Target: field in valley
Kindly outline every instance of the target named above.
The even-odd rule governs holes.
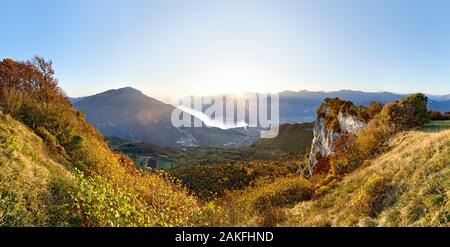
[[[430,132],[437,132],[445,130],[450,129],[450,120],[445,120],[447,121],[432,121],[426,124],[425,125],[422,129],[423,130]]]

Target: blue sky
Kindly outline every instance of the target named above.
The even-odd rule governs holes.
[[[70,96],[82,96],[124,86],[133,86],[154,97],[166,100],[174,93],[212,94],[221,92],[238,93],[242,91],[323,90],[351,89],[369,91],[388,91],[408,93],[418,91],[434,94],[450,94],[450,1],[378,0],[272,0],[201,0],[120,0],[0,0],[0,58],[6,57],[23,60],[39,55],[52,60],[61,86]]]

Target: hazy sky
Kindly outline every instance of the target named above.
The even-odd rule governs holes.
[[[220,1],[168,0],[53,0],[0,0],[0,58],[8,57],[23,60],[38,54],[52,60],[61,86],[71,96],[82,96],[124,86],[132,86],[141,90],[150,96],[166,99],[176,92],[203,94],[225,93],[245,91],[322,90],[351,89],[369,91],[390,91],[407,93],[417,91],[435,94],[450,94],[450,1],[376,0],[331,0],[327,1],[309,0],[269,0],[224,0]]]

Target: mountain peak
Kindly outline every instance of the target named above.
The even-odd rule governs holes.
[[[139,90],[129,86],[127,87],[120,88],[116,89],[113,89],[106,91],[100,94],[117,93],[122,93],[133,94],[137,94],[142,95],[143,93]]]
[[[166,105],[166,104],[154,98],[150,97],[146,95],[141,91],[132,87],[128,86],[129,87],[125,87],[116,89],[112,89],[90,96],[85,97],[81,100],[74,103],[76,106],[85,105],[90,105],[94,102],[104,104],[122,104],[127,105],[132,103],[141,102],[136,104],[141,104],[143,102],[157,106],[162,105]]]

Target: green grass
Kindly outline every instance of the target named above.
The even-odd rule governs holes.
[[[425,125],[422,129],[423,131],[432,132],[439,132],[445,130],[450,129],[450,121],[448,120],[446,121],[432,121],[426,124]]]

